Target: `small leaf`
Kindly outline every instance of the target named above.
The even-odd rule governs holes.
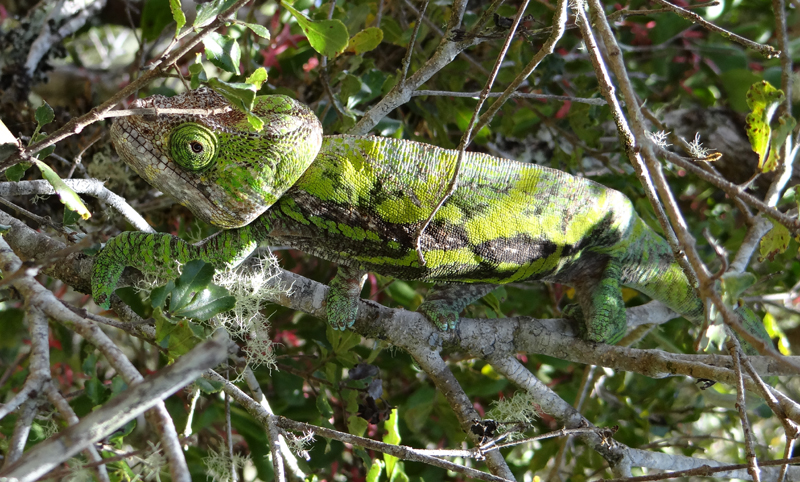
[[[203,3],[198,6],[196,11],[197,13],[195,20],[193,24],[193,28],[198,29],[211,23],[217,15],[225,11],[233,5],[237,0],[214,0],[210,2]]]
[[[778,106],[784,99],[784,93],[780,90],[773,87],[769,82],[761,81],[752,85],[746,95],[747,104],[751,111],[746,120],[746,129],[753,151],[759,155],[758,169],[763,171],[767,157],[770,144],[771,134],[770,122]]]
[[[214,269],[212,265],[201,260],[194,260],[187,263],[183,266],[183,270],[180,276],[175,282],[175,289],[172,290],[170,302],[170,311],[175,312],[189,305],[195,295],[208,287],[212,280],[214,273]]]
[[[35,156],[39,159],[44,159],[54,152],[55,148],[55,145],[51,145],[46,147],[38,152]],[[45,132],[37,132],[32,136],[30,144],[37,142],[47,137],[47,135]],[[38,126],[36,130],[38,131]]]
[[[241,59],[241,54],[239,46],[235,39],[228,36],[224,36],[215,32],[211,32],[203,41],[206,55],[209,61],[216,66],[228,72],[238,75],[240,74],[239,67]]]
[[[257,91],[255,85],[246,83],[232,83],[221,81],[215,78],[211,78],[208,83],[215,91],[225,97],[235,107],[245,112],[250,112],[253,107]]]
[[[266,69],[262,67],[260,67],[251,74],[244,82],[255,86],[257,90],[261,89],[262,85],[266,81],[268,77]]]
[[[41,106],[36,109],[35,116],[36,120],[39,126],[42,127],[48,124],[53,121],[55,117],[54,112],[51,106],[45,101],[43,101]]]
[[[242,22],[237,22],[253,31],[257,35],[263,38],[268,40],[271,38],[270,35],[269,30],[265,27],[261,25],[252,23]]]
[[[362,418],[356,415],[350,415],[347,420],[347,425],[349,433],[355,435],[360,436],[364,435],[369,426],[368,422]]]
[[[176,23],[176,29],[175,36],[179,33],[181,28],[186,24],[186,17],[181,8],[181,0],[169,0],[169,4],[172,14],[172,16]]]
[[[379,459],[374,459],[370,468],[366,476],[366,482],[379,482],[380,478],[384,465],[383,461]]]
[[[502,311],[500,299],[496,295],[493,291],[483,297],[482,300],[486,305],[490,307],[499,318],[504,318],[505,316]]]
[[[62,223],[66,226],[70,226],[76,224],[80,216],[78,213],[68,208],[67,207],[64,211],[63,219]]]
[[[253,114],[247,113],[247,121],[256,132],[261,132],[264,128],[265,124],[263,120],[259,117]]]
[[[154,308],[163,308],[167,297],[172,291],[175,286],[173,279],[165,285],[154,288],[150,293],[151,305]]]
[[[399,445],[401,440],[398,424],[399,417],[397,409],[393,409],[389,419],[384,422],[384,429],[387,431],[383,438],[383,442],[392,445]],[[398,458],[384,453],[383,457],[386,464],[386,474],[391,479],[393,473],[396,465],[399,459]]]
[[[761,260],[767,258],[773,259],[776,254],[783,253],[788,247],[790,239],[790,234],[787,228],[781,224],[770,218],[768,218],[773,225],[772,229],[761,239],[759,250]]]
[[[348,46],[349,36],[346,26],[339,20],[326,20],[312,21],[288,4],[281,3],[295,18],[303,31],[312,47],[319,53],[328,57],[334,57],[343,51]]]
[[[216,285],[212,285],[207,288],[197,293],[187,305],[180,309],[173,311],[173,315],[194,319],[200,321],[207,321],[215,315],[228,311],[234,308],[236,304],[236,298],[229,293],[227,289]]]
[[[196,379],[194,383],[204,394],[210,394],[217,393],[222,390],[223,384],[220,382],[209,380],[201,377]]]
[[[159,345],[167,348],[170,357],[174,359],[189,352],[195,346],[202,341],[202,338],[198,337],[195,328],[197,325],[186,320],[181,320],[174,324],[170,323],[165,317],[157,317],[156,326],[156,340],[160,340]]]
[[[158,39],[165,27],[173,21],[173,17],[170,9],[169,0],[145,0],[142,11],[140,24],[143,38],[148,41],[153,41]]]
[[[9,168],[5,172],[6,177],[9,181],[13,182],[17,182],[21,180],[24,176],[27,169],[31,166],[31,162],[21,162]]]
[[[786,112],[779,117],[779,124],[772,132],[769,154],[768,158],[763,167],[763,172],[769,172],[777,168],[779,161],[781,148],[785,142],[786,138],[790,135],[796,124],[796,120]]]
[[[353,36],[350,40],[348,46],[348,50],[353,51],[356,55],[360,55],[364,53],[375,49],[382,42],[384,34],[380,28],[374,27],[369,27]]]
[[[196,89],[203,83],[208,81],[208,79],[202,64],[198,62],[189,66],[189,71],[191,75],[190,82],[190,86],[192,89]]]
[[[46,164],[38,160],[34,161],[41,171],[43,178],[49,182],[59,196],[62,203],[69,209],[76,212],[84,221],[92,216],[77,194],[63,182],[53,170]]]

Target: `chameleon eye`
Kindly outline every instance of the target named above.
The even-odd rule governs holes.
[[[195,123],[186,123],[174,128],[170,135],[169,144],[170,157],[180,166],[190,171],[199,171],[205,169],[217,158],[218,142],[216,135],[206,127]]]

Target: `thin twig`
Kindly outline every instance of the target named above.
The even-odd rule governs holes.
[[[509,98],[522,98],[546,100],[565,101],[589,104],[601,106],[606,104],[606,100],[599,98],[585,98],[566,96],[531,93],[519,92],[512,92]],[[447,91],[425,90],[415,90],[412,95],[415,96],[443,96],[452,97],[479,98],[482,92],[465,92]],[[503,93],[499,92],[490,92],[485,97],[492,98],[502,97]]]
[[[673,4],[665,0],[652,0],[661,5],[687,20],[697,24],[711,31],[719,33],[723,36],[752,50],[759,52],[767,58],[774,58],[779,56],[781,52],[775,49],[771,46],[757,43],[726,30],[704,19],[699,15],[693,12]]]
[[[415,234],[414,241],[419,264],[423,266],[427,264],[422,251],[421,238],[427,228],[444,203],[450,198],[457,188],[459,176],[466,148],[471,141],[472,132],[481,109],[487,98],[509,48],[529,2],[529,0],[524,0],[519,8],[503,45],[498,55],[493,69],[479,97],[478,103],[474,109],[473,114],[458,146],[458,154],[449,183],[443,195],[428,217]]]
[[[411,61],[411,57],[415,46],[419,30],[423,22],[424,18],[429,2],[429,0],[423,0],[422,7],[418,13],[418,18],[408,45],[406,53],[402,62],[402,76],[400,82],[405,83]]]

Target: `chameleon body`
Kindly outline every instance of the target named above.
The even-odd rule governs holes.
[[[213,91],[203,89],[170,98],[156,96],[136,102],[135,107],[199,109],[216,113],[124,117],[114,122],[111,137],[122,159],[154,186],[173,196],[201,218],[224,229],[201,245],[192,245],[167,234],[124,233],[110,241],[94,261],[93,296],[105,307],[125,265],[145,271],[174,271],[175,263],[200,258],[220,266],[238,264],[262,242],[291,246],[341,265],[326,300],[330,324],[342,330],[353,323],[364,271],[372,271],[406,280],[427,280],[443,285],[419,309],[441,328],[454,327],[461,309],[500,284],[530,280],[554,281],[575,286],[580,309],[572,311],[582,321],[584,337],[593,341],[616,342],[625,334],[626,320],[620,286],[628,286],[659,300],[692,321],[703,321],[703,307],[665,242],[637,216],[630,201],[619,192],[560,171],[476,153],[465,153],[456,190],[436,213],[418,242],[426,264],[421,264],[416,251],[416,234],[445,194],[454,173],[458,152],[418,142],[371,136],[321,136],[321,124],[307,107],[284,96],[259,96],[254,111],[267,125],[261,133],[254,131],[242,113]]]

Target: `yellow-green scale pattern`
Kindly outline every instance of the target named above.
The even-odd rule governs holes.
[[[371,270],[403,279],[418,279],[447,283],[499,284],[534,279],[556,281],[576,286],[580,310],[574,316],[585,320],[584,336],[595,341],[615,342],[625,333],[625,316],[620,285],[630,286],[660,300],[693,321],[702,320],[702,306],[674,259],[667,244],[637,217],[629,200],[618,192],[556,170],[468,152],[458,175],[457,188],[418,240],[426,263],[420,263],[416,251],[418,230],[444,196],[455,169],[457,152],[413,141],[375,137],[334,136],[322,138],[320,123],[307,107],[284,96],[258,97],[254,111],[266,122],[263,132],[254,131],[243,114],[214,91],[204,89],[169,98],[156,96],[134,102],[134,107],[186,108],[210,113],[169,116],[135,116],[116,120],[110,133],[121,158],[153,185],[182,202],[200,218],[224,229],[214,238],[194,247],[168,234],[125,233],[111,240],[96,259],[93,275],[93,295],[105,307],[125,265],[144,270],[174,272],[175,265],[199,257],[220,266],[240,263],[261,241],[291,246],[340,264],[345,270],[332,283],[328,300],[329,318],[340,329],[353,323],[356,305],[338,301],[358,291],[359,270]],[[431,296],[439,305],[423,305],[422,311],[441,327],[454,326],[460,307],[487,291],[476,288],[459,300]]]

